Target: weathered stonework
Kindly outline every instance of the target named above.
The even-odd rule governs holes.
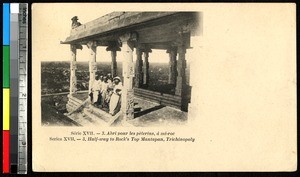
[[[136,71],[135,78],[135,87],[139,87],[138,88],[142,86],[143,82],[143,65],[142,54],[142,50],[139,48],[136,49],[137,60],[136,58],[136,62],[135,73]]]
[[[177,75],[178,73],[176,80],[176,85],[175,94],[181,96],[182,96],[184,89],[186,85],[186,77],[185,73],[186,65],[186,61],[185,57],[186,49],[184,45],[180,45],[182,46],[178,46],[178,53],[177,70]]]
[[[116,60],[117,55],[117,51],[121,51],[120,47],[119,47],[115,44],[113,44],[109,46],[105,49],[108,51],[111,51],[111,71],[112,77],[116,77],[117,75],[117,61],[116,63],[117,58]]]
[[[87,43],[87,46],[90,50],[89,68],[89,73],[90,71],[89,76],[90,76],[89,83],[89,91],[91,91],[92,86],[95,80],[96,70],[97,72],[96,58],[96,54],[97,42],[95,41],[91,41]]]
[[[177,60],[176,62],[177,53],[176,48],[171,48],[167,50],[167,53],[169,53],[169,71],[168,84],[176,85],[174,84],[176,84],[177,70]]]
[[[133,83],[137,89],[146,90],[141,88],[149,86],[149,53],[154,49],[166,50],[169,55],[169,73],[168,84],[172,85],[170,93],[174,93],[175,88],[175,95],[154,95],[155,99],[159,98],[161,104],[172,105],[178,108],[182,108],[182,104],[186,88],[186,61],[185,57],[186,49],[190,48],[190,37],[195,34],[199,25],[198,18],[198,12],[113,12],[87,23],[80,25],[75,25],[70,34],[61,44],[67,44],[71,45],[70,80],[70,95],[76,92],[76,86],[77,82],[76,75],[76,49],[82,49],[82,45],[87,45],[90,53],[89,60],[89,92],[95,80],[97,70],[96,59],[96,52],[97,46],[107,47],[106,50],[111,52],[111,73],[113,77],[117,76],[117,51],[120,51],[121,45],[124,56],[124,61],[122,61],[123,69],[121,77],[123,87],[121,99],[121,110],[120,114],[124,116],[124,120],[134,119],[134,94]],[[134,66],[133,59],[133,51],[136,48],[137,61]],[[139,95],[146,95],[141,91]]]
[[[144,60],[143,69],[143,82],[144,86],[146,86],[147,87],[149,83],[149,52],[151,52],[151,50],[145,50],[143,53],[143,62]]]
[[[77,49],[82,49],[82,46],[80,45],[70,45],[71,56],[70,67],[70,93],[71,95],[77,91],[76,84],[77,86],[76,68],[77,70],[76,63],[76,59]]]
[[[137,35],[133,33],[127,33],[119,37],[121,43],[124,50],[123,52],[124,56],[123,67],[123,84],[121,106],[121,110],[123,114],[125,120],[133,119],[134,117],[134,109],[133,105],[134,101],[133,95],[134,97],[133,88],[133,80],[135,73],[134,74],[133,57],[133,49],[134,43],[137,39]]]

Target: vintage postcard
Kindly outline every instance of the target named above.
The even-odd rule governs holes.
[[[171,171],[295,171],[297,167],[296,66],[296,5],[287,3],[242,3],[223,4],[195,3],[63,3],[33,3],[32,8],[32,105],[33,111],[32,124],[32,148],[33,171],[44,172],[72,171],[76,172]]]

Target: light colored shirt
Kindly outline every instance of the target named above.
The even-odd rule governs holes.
[[[114,86],[114,88],[113,92],[116,94],[121,95],[122,91],[122,83],[120,82],[119,84]]]
[[[93,84],[93,88],[92,86],[93,91],[99,91],[101,87],[101,81],[99,80],[95,80]]]
[[[106,92],[108,88],[108,83],[103,82],[101,85],[101,90],[102,92]]]

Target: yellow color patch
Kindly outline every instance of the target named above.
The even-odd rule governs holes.
[[[3,130],[9,130],[10,128],[10,89],[8,89],[4,88],[3,91]]]

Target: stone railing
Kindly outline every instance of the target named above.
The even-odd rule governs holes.
[[[180,96],[167,94],[157,92],[144,89],[138,88],[134,88],[134,95],[141,98],[158,103],[162,105],[167,106],[173,107],[181,110],[182,106],[182,99]]]

